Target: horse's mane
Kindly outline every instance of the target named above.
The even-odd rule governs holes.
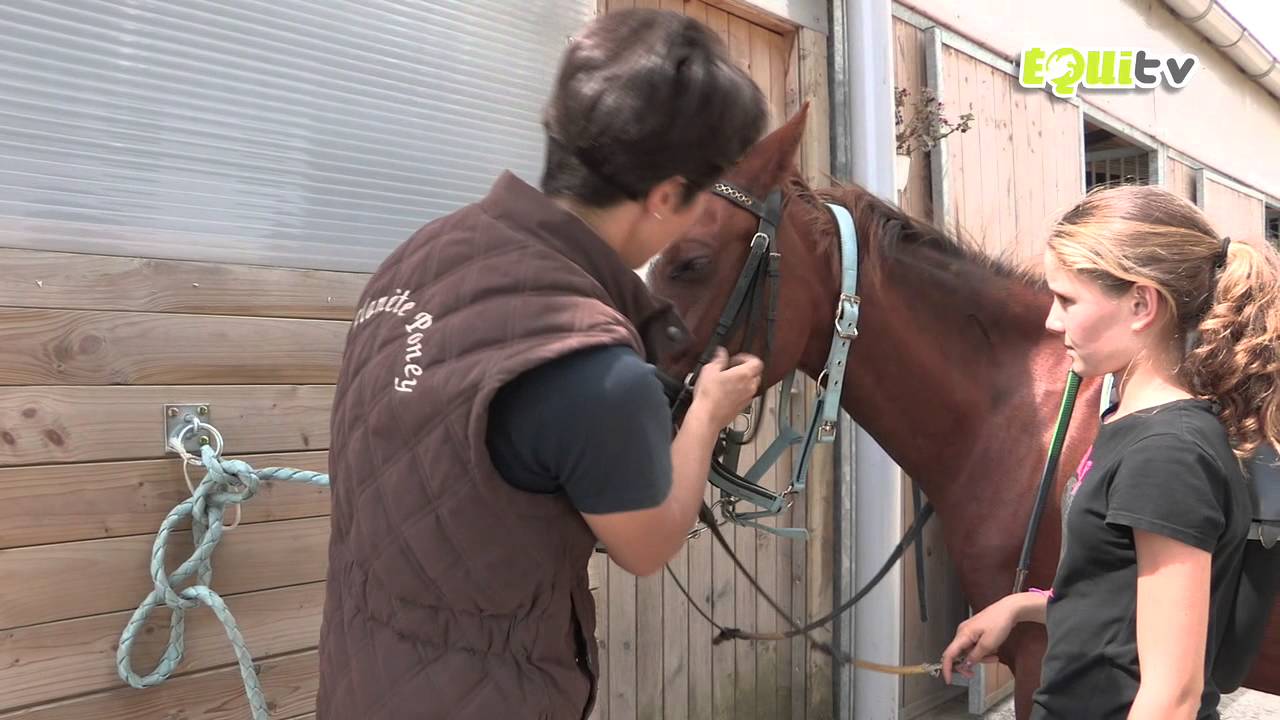
[[[877,244],[880,256],[887,259],[899,258],[907,248],[924,248],[1005,279],[1036,289],[1046,287],[1042,273],[1015,262],[1009,251],[991,254],[972,238],[955,236],[931,223],[908,214],[859,187],[834,181],[831,187],[814,190],[798,175],[792,174],[784,184],[784,196],[795,205],[797,214],[817,237],[836,237],[834,221],[824,204],[829,202],[846,206],[854,216],[860,238],[870,235]],[[828,252],[839,252],[835,242],[827,246]]]

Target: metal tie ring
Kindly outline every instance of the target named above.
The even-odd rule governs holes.
[[[224,441],[220,433],[214,426],[200,422],[196,417],[191,423],[185,426],[177,433],[170,438],[170,446],[187,464],[199,466],[203,466],[203,461],[189,453],[184,446],[183,441],[188,434],[193,435],[202,429],[207,431],[212,436],[215,454],[220,455],[223,449]]]

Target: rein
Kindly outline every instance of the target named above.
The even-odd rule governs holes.
[[[729,555],[735,566],[748,580],[751,585],[765,600],[767,604],[791,626],[791,630],[779,633],[765,633],[746,631],[739,628],[724,626],[714,621],[706,611],[690,600],[692,607],[719,632],[713,640],[713,645],[732,640],[747,640],[780,641],[803,636],[816,648],[837,660],[861,666],[865,662],[847,656],[829,645],[812,637],[809,633],[822,627],[853,607],[873,589],[912,544],[918,541],[925,525],[934,512],[931,504],[925,503],[905,535],[873,577],[848,600],[828,614],[802,626],[781,608],[777,602],[763,589],[732,550],[710,513],[710,509],[704,505],[699,515],[703,522],[711,521],[708,526],[713,535]],[[667,572],[684,595],[689,598],[688,592],[668,564]],[[921,672],[933,672],[932,665],[908,667],[930,668]],[[882,668],[891,667],[874,663],[865,663]]]

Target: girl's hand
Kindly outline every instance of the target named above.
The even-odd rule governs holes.
[[[1004,597],[960,624],[953,640],[942,655],[942,672],[945,682],[950,683],[954,665],[961,663],[954,669],[967,678],[973,677],[973,664],[978,663],[993,662],[997,660],[995,653],[1007,638],[1013,628],[1021,619],[1025,602],[1024,593]]]

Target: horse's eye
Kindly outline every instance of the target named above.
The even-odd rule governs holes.
[[[711,261],[709,257],[702,256],[688,258],[674,265],[670,270],[668,275],[671,280],[679,280],[688,281],[700,279],[706,275],[711,266]]]

